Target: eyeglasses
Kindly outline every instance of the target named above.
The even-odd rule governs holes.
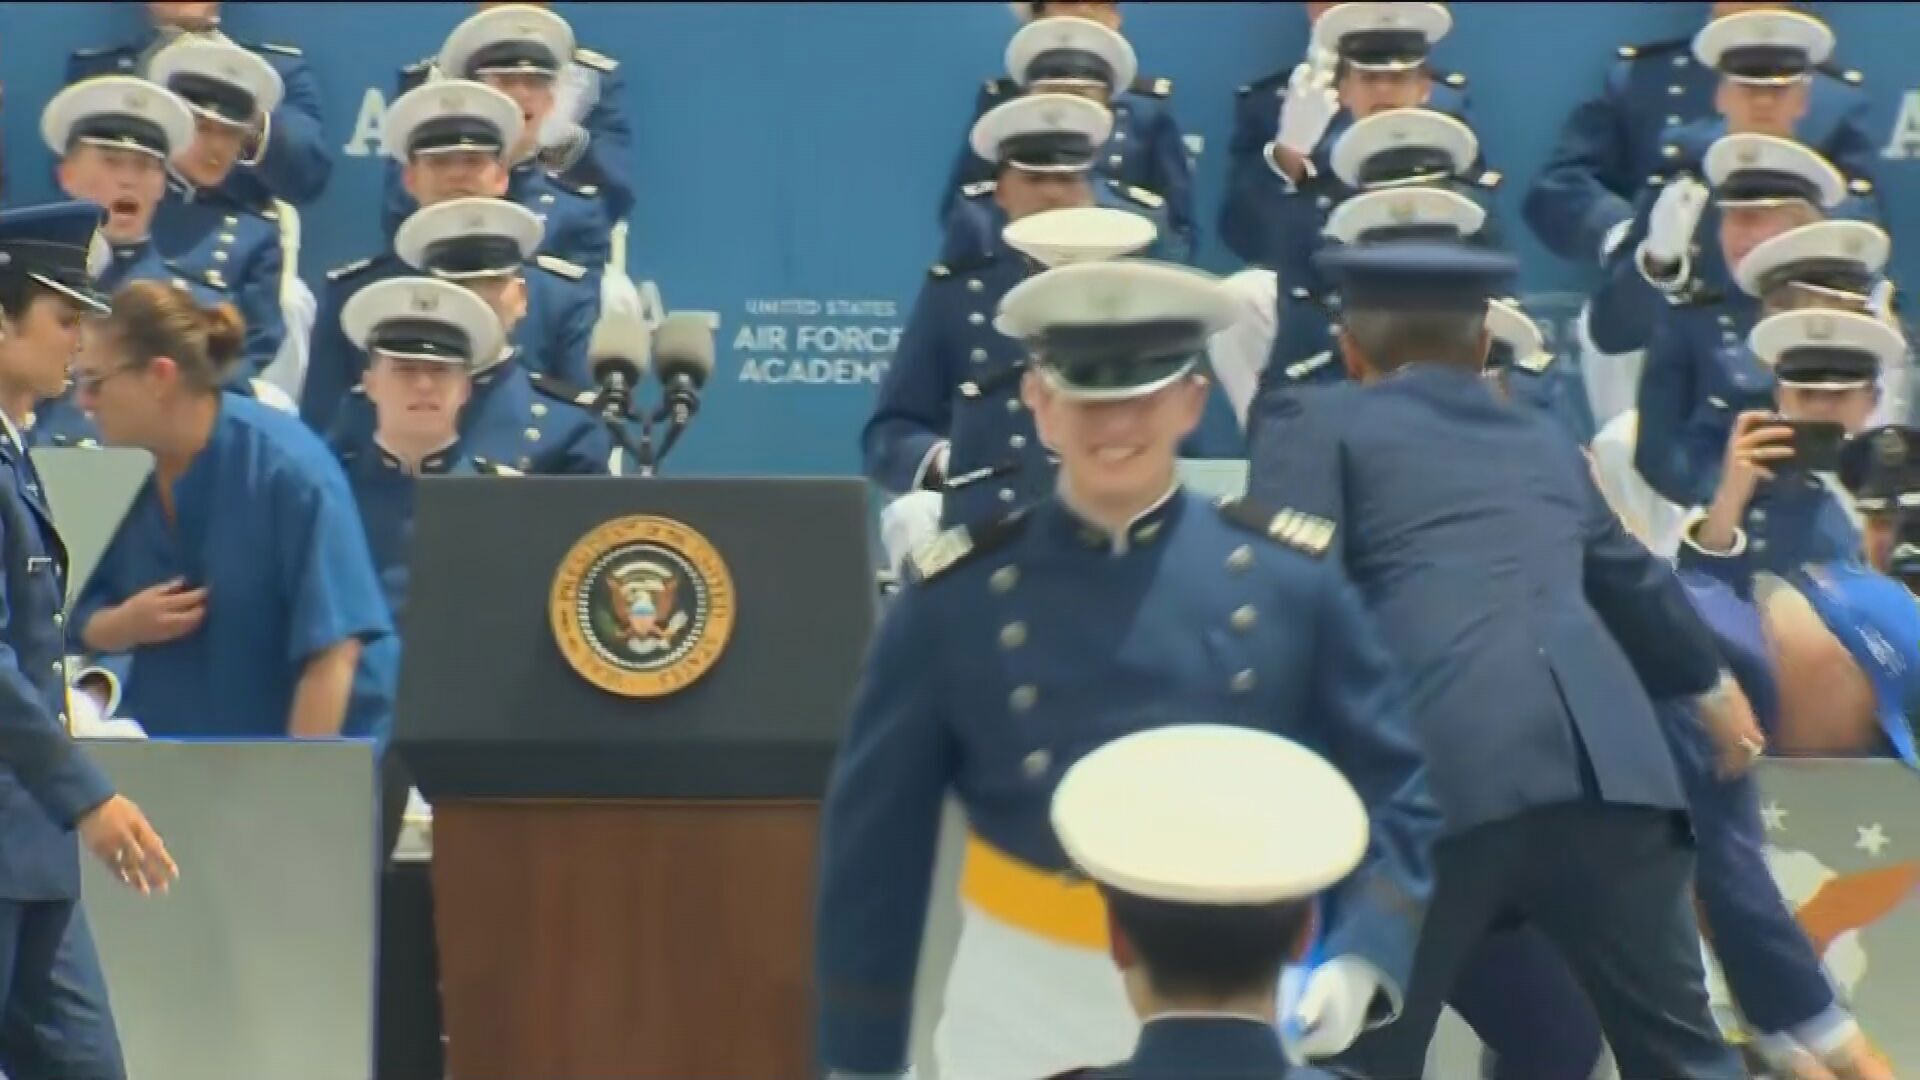
[[[103,372],[95,373],[70,370],[69,378],[76,394],[97,392],[101,386],[116,376],[135,370],[134,365],[125,364]]]

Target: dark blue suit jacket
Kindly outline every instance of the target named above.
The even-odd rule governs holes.
[[[1250,496],[1336,521],[1348,568],[1409,681],[1413,714],[1427,752],[1436,796],[1453,832],[1506,819],[1533,808],[1597,795],[1609,802],[1680,809],[1686,802],[1649,696],[1693,696],[1712,688],[1721,666],[1716,649],[1671,569],[1626,534],[1596,487],[1579,447],[1546,418],[1499,401],[1477,372],[1416,364],[1382,381],[1289,392],[1269,404],[1254,437]],[[1582,756],[1590,761],[1597,793],[1583,777]]]
[[[1289,1067],[1274,1028],[1256,1020],[1225,1016],[1194,1016],[1174,1015],[1150,1020],[1145,1024],[1133,1058],[1126,1064],[1094,1072],[1090,1080],[1327,1080],[1328,1074],[1314,1067]]]

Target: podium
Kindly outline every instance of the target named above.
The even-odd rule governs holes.
[[[732,1080],[810,1075],[813,882],[818,807],[876,613],[865,491],[860,480],[433,477],[420,484],[395,745],[435,810],[432,876],[450,1076],[457,1080]]]

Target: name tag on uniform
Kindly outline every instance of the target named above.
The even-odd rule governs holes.
[[[33,573],[45,570],[52,566],[53,558],[45,556],[30,556],[27,560],[27,573]]]

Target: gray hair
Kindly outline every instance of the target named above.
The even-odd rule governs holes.
[[[1432,310],[1397,311],[1381,309],[1358,309],[1345,312],[1342,321],[1345,334],[1370,367],[1383,374],[1417,362],[1479,369],[1485,362],[1487,353],[1486,314]]]

